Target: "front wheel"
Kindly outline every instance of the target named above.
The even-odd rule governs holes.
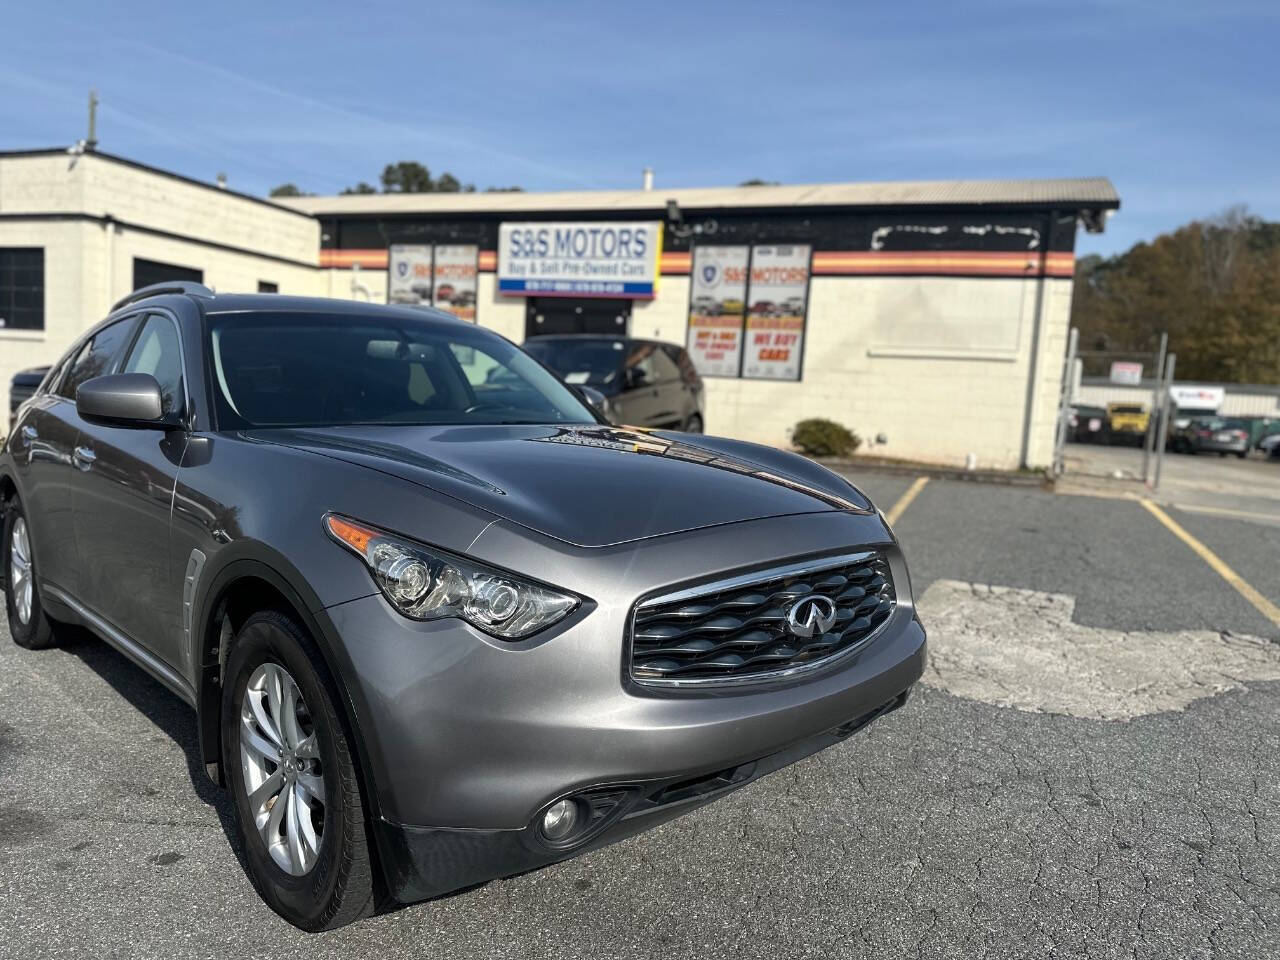
[[[374,912],[375,902],[373,875],[364,811],[353,754],[337,710],[338,695],[309,636],[291,617],[274,610],[253,614],[237,633],[227,661],[221,705],[222,758],[228,784],[234,796],[238,824],[251,878],[266,903],[293,925],[311,931],[334,929]]]
[[[29,525],[21,502],[15,497],[0,517],[0,528],[3,532],[0,547],[3,551],[0,561],[4,568],[4,593],[9,631],[16,645],[28,649],[43,649],[53,646],[57,640],[52,623],[43,611],[36,583],[36,568]]]
[[[689,418],[684,427],[684,432],[695,434],[700,434],[704,431],[701,415],[695,414]]]

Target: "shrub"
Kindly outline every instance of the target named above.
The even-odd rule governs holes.
[[[849,456],[862,444],[859,436],[842,425],[833,421],[821,418],[810,418],[801,421],[794,426],[792,433],[792,441],[794,446],[803,453],[812,456]]]

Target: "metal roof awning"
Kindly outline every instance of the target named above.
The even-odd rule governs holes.
[[[608,191],[386,194],[363,194],[274,198],[274,202],[317,216],[341,216],[415,214],[504,214],[609,211],[665,212],[669,199],[685,210],[744,209],[914,207],[1056,207],[1086,209],[1117,209],[1121,203],[1115,188],[1106,177],[1052,179],[916,181]]]

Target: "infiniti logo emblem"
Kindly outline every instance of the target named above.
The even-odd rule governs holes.
[[[791,633],[800,638],[807,638],[827,632],[832,626],[836,618],[836,608],[834,602],[828,597],[817,594],[810,594],[796,601],[787,613],[787,625]]]

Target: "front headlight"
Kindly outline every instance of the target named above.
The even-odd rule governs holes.
[[[336,541],[361,557],[383,594],[402,615],[426,621],[455,616],[501,639],[517,640],[531,635],[562,619],[578,605],[578,598],[447,552],[397,537],[332,513],[324,516],[326,530]]]

